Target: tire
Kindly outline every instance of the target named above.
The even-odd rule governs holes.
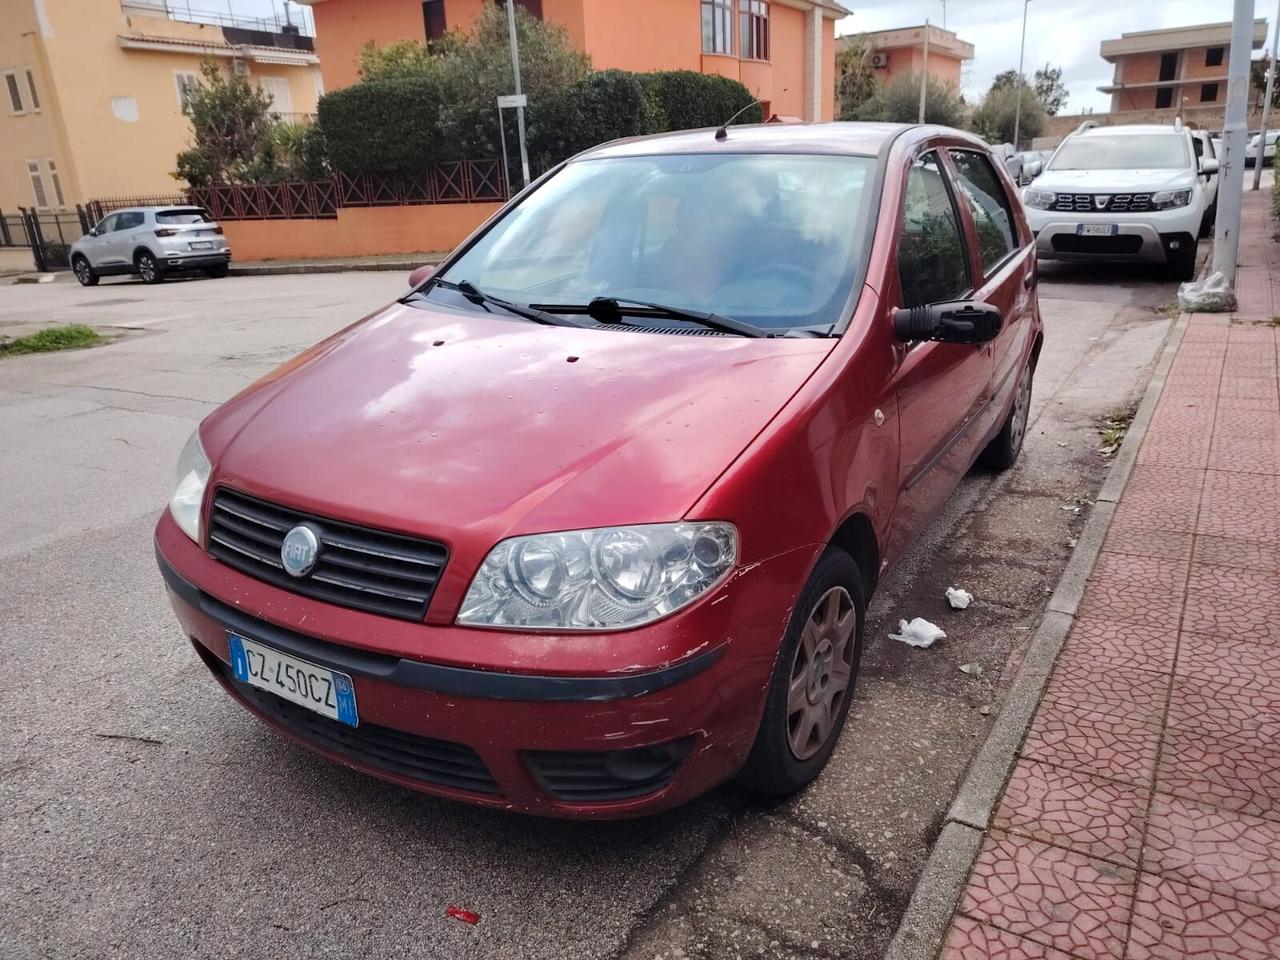
[[[212,279],[218,279],[225,278],[228,274],[228,264],[223,264],[204,268],[203,272],[208,277]]]
[[[860,571],[854,561],[845,551],[829,546],[818,562],[793,609],[769,685],[765,708],[752,750],[736,779],[747,788],[762,794],[784,797],[801,789],[818,776],[830,758],[846,719],[859,670],[865,623],[866,599]],[[812,721],[823,716],[822,729]]]
[[[86,257],[82,255],[78,255],[72,259],[72,269],[78,281],[82,286],[89,287],[96,286],[100,279],[98,274],[93,270]]]
[[[1216,201],[1206,210],[1202,220],[1198,235],[1198,239],[1203,239],[1211,235],[1216,224],[1216,214],[1217,210]]]
[[[157,284],[163,282],[165,278],[163,269],[150,252],[145,250],[137,253],[135,257],[135,268],[142,281],[147,284]]]
[[[1024,369],[1015,391],[1014,401],[1006,420],[997,434],[982,451],[980,459],[983,465],[997,472],[1008,470],[1017,462],[1025,439],[1034,374],[1034,363],[1029,363]]]
[[[1198,240],[1189,249],[1176,252],[1170,255],[1167,264],[1168,273],[1171,279],[1178,281],[1189,281],[1194,279],[1195,275],[1198,246]]]

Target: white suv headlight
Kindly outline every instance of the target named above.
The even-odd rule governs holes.
[[[199,529],[200,511],[204,493],[211,471],[211,465],[201,445],[198,428],[186,442],[179,456],[175,471],[175,488],[170,501],[169,509],[177,525],[192,539],[199,542]]]
[[[1050,209],[1056,200],[1056,194],[1051,191],[1032,187],[1028,187],[1024,192],[1024,201],[1027,206],[1039,209]]]
[[[491,550],[471,584],[457,618],[458,624],[568,630],[607,630],[641,626],[681,608],[720,582],[737,563],[738,535],[734,525],[722,522],[680,522],[603,528],[526,536],[502,541]]]
[[[1152,194],[1152,206],[1156,209],[1160,210],[1186,206],[1190,203],[1192,193],[1191,189],[1160,191]]]

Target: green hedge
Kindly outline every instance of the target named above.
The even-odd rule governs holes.
[[[743,84],[725,77],[684,70],[647,72],[638,76],[658,115],[659,130],[665,131],[719,126],[755,99]],[[761,120],[761,107],[754,106],[744,112],[735,123],[755,123]]]
[[[334,170],[352,174],[420,171],[428,164],[462,158],[453,154],[440,132],[441,94],[439,81],[432,76],[362,82],[327,94],[319,100],[317,121],[322,133],[329,162]]]
[[[619,70],[606,70],[597,72],[549,97],[531,104],[528,110],[528,140],[532,166],[538,170],[545,170],[559,161],[598,144],[616,139],[646,134],[661,129],[660,116],[655,111],[637,74]]]

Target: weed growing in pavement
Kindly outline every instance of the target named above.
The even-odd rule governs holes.
[[[1136,406],[1130,406],[1114,410],[1098,422],[1098,429],[1100,433],[1102,442],[1098,452],[1105,458],[1109,458],[1115,455],[1122,443],[1136,412]]]
[[[63,326],[48,328],[29,335],[17,338],[8,338],[0,337],[0,356],[56,351],[91,346],[101,342],[103,338],[89,326],[82,324],[72,324]]]

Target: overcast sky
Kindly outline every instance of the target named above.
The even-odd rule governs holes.
[[[1163,0],[1159,3],[1130,0],[1031,0],[1028,9],[1025,67],[1028,76],[1046,62],[1063,67],[1069,98],[1063,112],[1078,113],[1087,106],[1103,112],[1109,108],[1109,97],[1095,88],[1112,80],[1113,67],[1099,56],[1100,41],[1118,37],[1125,32],[1231,20],[1233,9],[1232,0]],[[965,95],[972,100],[984,94],[994,76],[1004,70],[1017,68],[1023,9],[1023,0],[946,0],[945,26],[975,46],[975,56],[964,74]],[[918,25],[926,19],[941,26],[944,14],[943,0],[840,0],[855,13],[837,24],[836,33],[842,34]],[[1254,16],[1266,18],[1270,27],[1275,19],[1276,0],[1258,0]]]
[[[1064,0],[1031,0],[1028,9],[1026,74],[1047,62],[1063,67],[1069,96],[1064,112],[1077,113],[1087,106],[1104,112],[1109,106],[1109,97],[1097,91],[1097,86],[1112,80],[1112,66],[1099,57],[1099,44],[1124,32],[1230,20],[1234,6],[1229,0]],[[975,45],[975,57],[964,72],[965,93],[972,101],[981,97],[997,72],[1017,68],[1023,6],[1022,0],[946,0],[882,0],[840,0],[855,13],[837,24],[837,35],[922,24],[926,18],[941,26],[945,15],[946,27]],[[230,10],[241,16],[261,16],[282,8],[283,0],[169,0],[179,7],[189,2],[192,8]],[[1255,15],[1274,22],[1277,0],[1257,0]]]

